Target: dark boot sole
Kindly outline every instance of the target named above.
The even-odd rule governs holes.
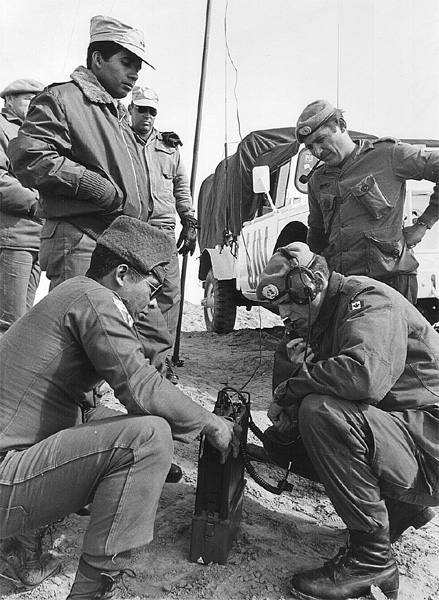
[[[402,528],[397,531],[390,531],[390,542],[395,543],[409,527],[413,527],[415,529],[420,529],[428,523],[435,517],[437,513],[432,507],[427,507],[419,513],[413,518],[411,522]]]
[[[292,588],[289,588],[289,592],[291,593],[294,600],[329,600],[320,596],[312,596],[303,593]],[[397,600],[398,596],[398,589],[393,591],[383,591],[383,592],[388,600]],[[370,589],[366,592],[361,593],[361,597],[362,596],[370,594]],[[354,597],[351,595],[347,597],[349,599]],[[336,600],[342,600],[338,596]],[[379,586],[377,586],[380,590]]]

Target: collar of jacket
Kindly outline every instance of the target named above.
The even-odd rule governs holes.
[[[128,124],[129,120],[129,117],[127,109],[121,102],[114,99],[105,89],[100,83],[92,71],[82,66],[78,66],[70,77],[76,83],[83,93],[91,102],[99,104],[107,104],[113,107],[118,114],[119,118],[125,120]]]
[[[340,173],[353,163],[357,158],[366,152],[374,149],[374,140],[361,139],[355,141],[357,148],[355,152],[343,163],[342,167],[338,166],[334,166],[332,167],[325,164],[322,167],[322,174]]]
[[[148,144],[152,142],[156,139],[160,139],[160,132],[154,128],[153,129],[150,134],[146,140],[137,134],[136,132],[130,124],[130,126],[136,139],[142,146],[146,146]]]
[[[8,121],[17,125],[21,126],[23,122],[21,119],[6,107],[3,107],[1,111],[1,115]]]

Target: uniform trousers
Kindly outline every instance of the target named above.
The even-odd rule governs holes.
[[[161,292],[157,297],[157,303],[163,316],[169,332],[173,341],[175,341],[180,308],[181,294],[181,288],[180,273],[178,253],[176,251],[166,269],[166,273]]]
[[[439,504],[439,485],[428,477],[429,468],[420,450],[414,442],[402,419],[402,413],[384,411],[374,406],[362,403],[356,403],[326,395],[310,394],[303,401],[299,409],[299,421],[300,439],[290,446],[291,450],[289,455],[292,471],[304,476],[321,482],[337,513],[343,520],[349,530],[372,532],[388,526],[388,515],[385,503],[386,498],[424,506]],[[285,449],[277,461],[275,453],[266,447],[270,456],[285,467]],[[307,456],[303,457],[304,450]]]
[[[84,537],[83,552],[94,557],[113,556],[146,544],[152,540],[154,522],[161,491],[172,461],[173,445],[171,430],[168,422],[160,417],[137,415],[123,415],[101,418],[107,414],[114,415],[116,412],[100,407],[87,423],[63,430],[27,449],[7,452],[0,465],[0,537],[5,538],[31,531],[55,522],[91,503],[92,507],[89,524]]]
[[[0,251],[0,335],[6,331],[11,325],[28,311],[33,306],[36,292],[39,283],[41,270],[38,258],[38,251],[30,251],[21,249],[3,248]]]

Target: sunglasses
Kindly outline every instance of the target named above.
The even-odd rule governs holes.
[[[158,283],[160,284],[156,285],[149,279],[148,280],[148,276],[145,276],[140,273],[134,268],[130,266],[130,269],[137,274],[140,278],[148,283],[150,290],[150,300],[151,300],[157,296],[162,291],[163,285],[164,284]]]
[[[147,279],[147,282],[150,288],[150,300],[154,299],[157,295],[159,295],[162,290],[163,286],[162,284],[154,285],[152,284],[150,280]]]
[[[141,114],[148,114],[152,116],[152,117],[156,117],[157,113],[157,109],[147,106],[136,106],[137,111]]]

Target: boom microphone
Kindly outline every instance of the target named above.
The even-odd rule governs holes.
[[[322,161],[319,160],[314,166],[308,174],[301,175],[299,178],[299,182],[303,184],[307,184],[317,168],[322,164]]]

